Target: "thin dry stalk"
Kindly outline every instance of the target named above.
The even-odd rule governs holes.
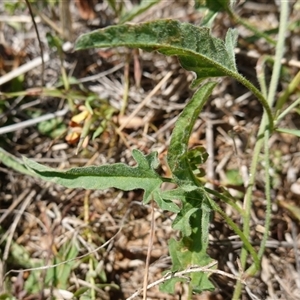
[[[150,235],[148,245],[146,262],[144,278],[143,287],[143,300],[146,300],[147,298],[147,288],[148,282],[149,268],[151,255],[151,251],[153,246],[153,241],[155,228],[154,213],[154,202],[152,199],[151,208],[151,220]]]

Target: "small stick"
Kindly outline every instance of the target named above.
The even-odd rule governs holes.
[[[43,86],[45,85],[44,78],[45,65],[44,56],[42,45],[38,29],[35,20],[31,6],[29,0],[25,0],[28,7],[33,24],[35,29],[39,45],[40,49],[41,56],[42,62],[42,75],[41,77],[42,81],[41,86]]]
[[[153,244],[154,230],[154,202],[152,199],[151,208],[151,223],[150,234],[149,238],[147,254],[145,270],[143,286],[143,300],[147,300],[147,289],[148,281],[149,269],[151,253],[152,248]]]
[[[43,60],[45,64],[45,62],[49,61],[50,58],[48,54],[44,54],[43,57],[38,57],[26,63],[6,74],[1,77],[0,78],[0,86],[9,81],[33,69],[43,63]]]
[[[46,114],[36,118],[28,120],[18,123],[10,125],[0,128],[0,135],[10,132],[13,132],[17,130],[32,126],[42,122],[45,121],[52,119],[56,117],[60,117],[65,115],[69,110],[68,108],[63,108],[65,109],[52,113]]]
[[[136,108],[129,116],[126,122],[125,122],[117,129],[119,132],[123,130],[130,122],[131,119],[136,116],[137,113],[150,101],[152,96],[154,96],[166,81],[170,78],[173,73],[172,71],[169,71],[166,75],[154,88],[146,97]]]
[[[241,282],[241,283],[246,284],[245,280],[240,277],[241,276],[236,276],[229,273],[224,272],[224,271],[212,269],[217,263],[218,262],[214,261],[213,262],[203,267],[196,266],[192,266],[182,271],[173,273],[171,272],[168,273],[163,277],[147,286],[147,290],[166,281],[170,279],[178,277],[179,278],[186,278],[186,274],[193,273],[201,272],[205,272],[214,274],[218,274]],[[131,300],[138,296],[142,291],[144,289],[139,289],[133,294],[128,298],[125,300]]]

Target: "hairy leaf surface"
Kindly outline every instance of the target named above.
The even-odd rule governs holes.
[[[162,180],[155,170],[159,164],[156,151],[145,156],[139,150],[133,150],[132,155],[138,165],[131,167],[122,163],[118,163],[109,165],[82,167],[74,168],[64,171],[60,171],[44,166],[26,158],[23,159],[28,169],[36,173],[41,178],[45,180],[57,183],[69,188],[100,189],[105,189],[113,187],[127,191],[137,189],[145,189],[144,199],[145,203],[151,200],[151,194],[160,187]]]
[[[197,188],[194,182],[194,178],[193,171],[189,162],[188,143],[193,127],[204,105],[207,101],[209,96],[211,95],[212,91],[216,84],[215,82],[209,82],[204,85],[196,91],[192,98],[178,118],[176,125],[173,131],[171,140],[170,145],[167,156],[167,161],[170,168],[176,181],[182,184],[185,182],[185,189],[190,190]]]
[[[79,37],[75,47],[77,50],[89,48],[96,48],[125,46],[133,48],[140,48],[149,51],[155,50],[166,55],[177,55],[182,65],[185,69],[196,72],[197,80],[193,83],[195,85],[205,78],[212,77],[226,76],[230,73],[237,73],[234,57],[234,53],[231,53],[231,49],[220,39],[211,36],[209,28],[201,28],[188,23],[181,23],[175,20],[160,20],[151,22],[133,25],[129,24],[112,26],[85,34]]]
[[[216,83],[212,82],[208,82],[199,88],[178,118],[171,139],[167,157],[168,164],[173,174],[173,178],[179,187],[170,194],[176,196],[182,201],[182,206],[173,223],[173,228],[179,230],[182,234],[180,240],[171,239],[169,245],[170,254],[172,259],[172,271],[183,270],[193,265],[204,266],[212,261],[206,253],[208,245],[208,236],[210,219],[211,207],[209,200],[203,192],[203,187],[194,174],[196,167],[207,159],[207,155],[203,148],[188,150],[188,144],[191,133],[195,123],[204,105],[207,101]],[[198,292],[213,288],[208,278],[208,274],[202,273],[192,273],[190,276],[191,280],[190,284],[194,292]],[[174,285],[179,279],[172,279],[160,288],[171,293],[174,288]]]

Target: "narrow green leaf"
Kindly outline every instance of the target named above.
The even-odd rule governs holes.
[[[89,290],[89,287],[81,287],[77,290],[76,291],[73,296],[77,298],[78,298],[87,291]]]
[[[148,10],[151,7],[156,4],[160,2],[162,0],[142,0],[139,4],[135,6],[128,12],[127,12],[123,15],[122,16],[119,23],[124,23],[130,21],[136,17],[137,16]]]
[[[54,268],[51,268],[47,270],[46,279],[49,278],[49,283],[52,283],[54,281],[58,282],[56,287],[57,287],[61,289],[67,289],[67,284],[70,277],[70,274],[76,263],[76,261],[72,261],[58,266]],[[72,241],[69,242],[63,245],[58,254],[54,259],[53,263],[55,264],[60,263],[63,261],[74,259],[78,254],[78,246]]]
[[[4,149],[0,148],[0,162],[7,166],[8,167],[13,169],[14,170],[23,174],[34,176],[35,176],[33,172],[29,171],[21,160],[12,155],[6,151]]]
[[[288,134],[295,135],[295,136],[300,137],[300,130],[296,129],[291,129],[281,128],[277,128],[276,131],[279,132]]]
[[[213,22],[215,19],[218,13],[215,12],[208,9],[207,8],[203,14],[203,19],[202,17],[200,24],[198,24],[202,27],[207,27],[212,28]]]
[[[156,151],[145,156],[139,150],[133,150],[133,157],[137,163],[133,168],[122,163],[118,163],[109,165],[83,167],[81,168],[74,168],[64,171],[59,171],[39,164],[24,157],[25,164],[29,170],[34,172],[39,177],[45,180],[57,183],[69,188],[100,189],[105,189],[113,187],[127,191],[137,189],[144,189],[144,201],[147,202],[151,200],[151,194],[161,185],[162,180],[154,169],[158,167],[159,163]]]
[[[235,62],[235,49],[237,42],[238,35],[238,31],[235,29],[229,29],[227,32],[225,40],[225,44],[227,49],[228,55],[231,56],[231,60]],[[236,65],[235,63],[235,67],[236,69]]]
[[[131,24],[112,26],[85,34],[79,37],[75,46],[76,50],[91,48],[113,47],[126,46],[133,48],[141,48],[150,51],[155,50],[166,55],[176,55],[185,69],[196,72],[197,78],[194,85],[198,84],[203,78],[224,76],[237,72],[232,53],[228,53],[228,49],[223,41],[210,35],[209,28],[198,27],[188,23],[181,23],[175,20],[159,20],[157,21],[132,25]]]
[[[167,161],[170,168],[172,172],[175,177],[175,180],[180,181],[181,185],[185,180],[191,191],[193,188],[193,184],[189,186],[188,182],[194,177],[193,172],[188,161],[188,142],[194,125],[204,105],[207,101],[209,96],[211,95],[212,91],[216,84],[215,82],[208,82],[197,90],[192,98],[178,118],[176,125],[173,131],[171,140],[170,145],[167,156]]]

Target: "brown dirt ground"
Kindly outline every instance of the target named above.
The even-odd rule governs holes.
[[[77,246],[79,256],[91,252],[90,257],[78,259],[69,277],[68,291],[72,292],[95,283],[103,285],[96,288],[96,299],[126,299],[143,286],[149,236],[153,216],[155,221],[155,233],[150,259],[149,284],[162,277],[162,272],[170,268],[167,244],[169,238],[176,235],[171,226],[173,215],[141,203],[142,195],[141,191],[123,192],[114,190],[96,191],[72,190],[25,176],[0,165],[0,229],[0,283],[8,271],[31,267],[34,262],[42,259],[47,266],[69,240]],[[105,132],[76,153],[76,144],[66,143],[66,132],[54,139],[42,133],[37,126],[22,128],[0,136],[0,146],[15,156],[24,155],[39,162],[59,169],[116,162],[132,162],[131,149],[139,149],[146,153],[157,150],[162,164],[161,173],[169,175],[164,161],[172,128],[179,113],[193,93],[188,87],[194,76],[180,67],[176,58],[125,49],[101,49],[73,52],[72,47],[63,54],[63,63],[68,74],[79,80],[84,87],[94,92],[117,110],[121,109],[127,81],[129,82],[127,107],[124,115],[118,119],[117,114],[110,121]],[[270,234],[262,264],[262,270],[253,278],[248,279],[241,299],[300,299],[299,221],[300,179],[299,138],[283,134],[274,134],[270,140],[272,184],[272,216]],[[216,189],[228,184],[228,170],[237,170],[246,178],[261,116],[262,109],[257,100],[240,85],[228,78],[222,78],[211,99],[200,116],[190,141],[191,147],[202,144],[211,155],[205,167],[209,184]],[[0,66],[1,76],[40,55],[40,49],[28,10],[20,8],[14,12],[15,22],[0,21]],[[42,75],[40,66],[30,69],[20,81],[8,82],[0,87],[3,92],[28,89],[41,86],[43,77],[48,88],[57,84],[61,75],[60,60],[58,53],[48,47],[46,33],[56,34],[53,28],[41,17],[36,18],[44,52],[51,56]],[[238,260],[242,244],[239,239],[218,214],[214,214],[211,225],[209,254],[218,261],[218,269],[234,275],[238,273]],[[0,127],[17,124],[34,117],[63,109],[65,101],[58,98],[38,95],[14,98],[1,104]],[[70,3],[73,36],[118,22],[105,1],[87,1],[95,11]],[[240,72],[257,85],[255,69],[261,54],[274,54],[274,48],[261,39],[250,40],[251,33],[238,25],[239,35],[237,62]],[[240,16],[246,18],[261,30],[278,27],[278,8],[273,1],[240,1],[236,8]],[[163,1],[147,12],[136,18],[134,22],[170,17],[197,24],[203,14],[194,10],[193,1]],[[258,247],[264,227],[265,207],[263,167],[259,164],[252,209],[251,230],[251,242]],[[31,272],[11,272],[5,278],[0,290],[9,289],[16,299],[52,299],[55,291],[46,287],[37,293],[26,293],[23,289]],[[286,62],[278,92],[282,91],[299,70],[299,27],[287,36],[286,60],[298,62],[290,67]],[[195,296],[194,299],[231,299],[235,280],[225,276],[216,274],[211,277],[216,287],[216,292]],[[186,299],[186,288],[177,286],[176,295],[162,294],[156,286],[148,291],[146,299]],[[218,14],[212,30],[214,35],[223,38],[228,28],[235,25],[225,14]],[[170,71],[171,76],[127,124],[128,118],[137,106]],[[39,10],[61,28],[58,6],[40,5]],[[288,128],[299,128],[299,114],[295,111],[285,118],[282,125]],[[242,206],[243,185],[227,186]],[[220,203],[229,216],[240,226],[241,218],[230,206]],[[69,111],[60,120],[70,132],[70,121],[74,114]],[[295,4],[290,21],[300,21],[299,0],[297,8]],[[87,281],[91,262],[97,276]],[[9,15],[0,2],[1,19]],[[41,283],[46,281],[46,271],[39,272]],[[78,109],[85,102],[75,99],[75,104]],[[125,127],[119,135],[115,129],[120,125]],[[136,1],[126,1],[128,9]],[[107,242],[98,252],[92,251]],[[296,96],[291,96],[290,101],[296,100]]]

